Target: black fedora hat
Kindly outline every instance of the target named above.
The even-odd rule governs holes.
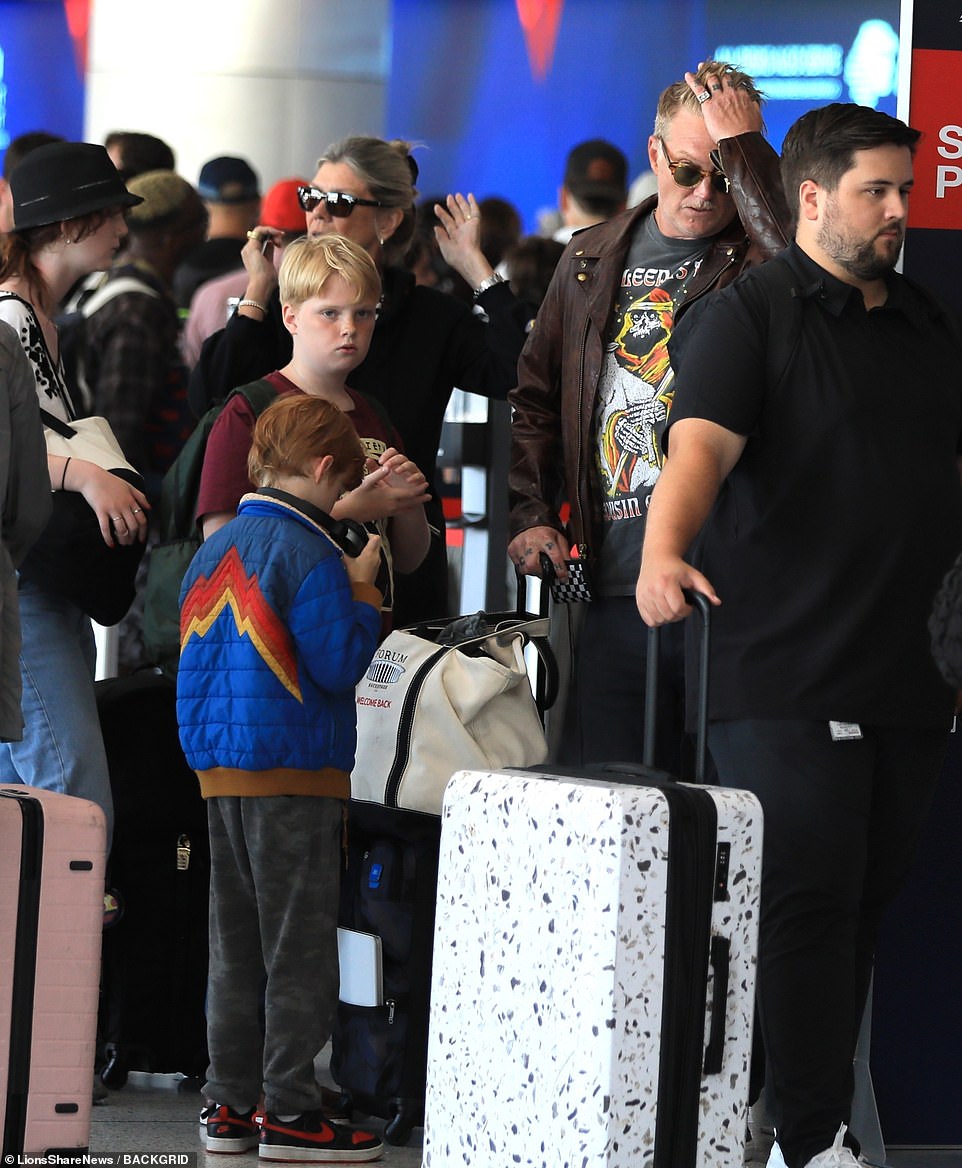
[[[103,146],[80,142],[55,142],[32,150],[13,170],[8,179],[13,202],[14,231],[59,222],[111,207],[132,207],[143,200],[129,193]]]

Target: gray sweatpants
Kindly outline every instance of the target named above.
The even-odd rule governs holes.
[[[314,1074],[314,1058],[328,1041],[339,989],[336,935],[343,803],[324,797],[281,796],[273,797],[219,797],[208,800],[211,867],[209,927],[210,955],[207,1013],[210,1062],[205,1089],[206,1098],[244,1112],[256,1104],[263,1088],[268,1112],[290,1115],[320,1108],[320,1092]],[[261,1001],[266,979],[263,1032],[261,1025]]]

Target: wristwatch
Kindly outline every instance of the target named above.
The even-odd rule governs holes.
[[[492,287],[498,284],[505,283],[505,277],[495,271],[492,275],[484,279],[473,291],[473,298],[476,302],[480,296]]]

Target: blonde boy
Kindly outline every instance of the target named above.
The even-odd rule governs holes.
[[[391,612],[393,571],[411,572],[421,563],[428,549],[430,535],[423,507],[429,496],[425,475],[399,450],[399,438],[381,406],[347,384],[348,376],[366,356],[376,321],[381,282],[370,255],[344,236],[333,235],[295,241],[286,248],[279,275],[284,325],[294,340],[291,362],[265,379],[282,395],[305,394],[332,402],[350,418],[365,450],[368,472],[360,486],[346,493],[334,504],[333,515],[373,525],[382,537],[383,566],[378,582],[385,594],[385,628]],[[229,400],[210,433],[198,500],[198,515],[206,537],[233,517],[238,501],[249,487],[246,462],[255,415],[246,398],[238,394]]]

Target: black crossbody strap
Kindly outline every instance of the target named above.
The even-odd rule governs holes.
[[[68,423],[45,410],[41,408],[40,413],[43,425],[53,430],[66,439],[70,439],[76,436],[77,431]]]

